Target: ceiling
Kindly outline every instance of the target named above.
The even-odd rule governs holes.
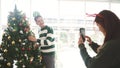
[[[101,2],[109,2],[120,3],[120,0],[59,0],[62,1],[88,1]]]

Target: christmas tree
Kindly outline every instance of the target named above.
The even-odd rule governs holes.
[[[16,61],[16,63],[15,63],[17,67],[18,68],[40,68],[40,62],[39,47],[37,43],[32,41],[30,41],[28,40],[28,36],[35,36],[33,32],[30,29],[30,27],[28,21],[27,22],[25,14],[20,11],[18,11],[16,5],[15,8],[13,12],[10,12],[9,16],[8,14],[8,24],[7,24],[8,26],[4,31],[1,45],[0,46],[0,53],[1,51],[0,55],[1,53],[0,60],[0,68],[13,68],[14,61]]]

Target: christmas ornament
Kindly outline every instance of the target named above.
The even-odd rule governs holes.
[[[8,48],[10,45],[11,44],[8,44]]]
[[[16,44],[15,43],[15,41],[12,41],[12,45]]]
[[[7,66],[11,66],[11,63],[9,62],[8,61]]]
[[[23,65],[22,67],[25,68],[27,66]]]
[[[25,45],[27,43],[22,43],[22,45]]]
[[[42,56],[40,56],[40,60],[42,60]]]
[[[6,49],[4,49],[5,54],[8,50]]]
[[[23,55],[27,57],[27,54],[25,54]]]
[[[1,55],[0,58],[0,60],[3,60],[4,59]]]
[[[22,34],[23,34],[23,31],[21,29],[19,33]]]
[[[30,61],[33,61],[34,57],[32,57],[31,56]]]
[[[23,51],[26,49],[23,47],[22,50]]]
[[[17,48],[14,49],[17,51],[19,51],[19,49]]]
[[[19,60],[20,64],[22,61],[23,60]]]
[[[28,51],[32,50],[30,49],[32,48],[28,48]]]
[[[28,59],[28,55],[26,54],[23,55],[26,57],[27,61]]]
[[[19,42],[21,42],[21,39],[19,39]]]
[[[14,16],[12,19],[13,21],[17,19],[15,18]]]
[[[12,36],[8,36],[8,39],[12,38],[10,37]]]
[[[30,63],[32,63],[34,58],[35,57],[31,57],[30,59]]]

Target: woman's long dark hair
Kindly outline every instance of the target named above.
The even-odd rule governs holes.
[[[102,11],[98,14],[96,15],[95,22],[99,24],[103,27],[106,32],[106,37],[105,35],[104,43],[107,41],[114,39],[120,39],[120,21],[118,17],[115,15],[117,14],[115,14],[109,10],[104,10]]]

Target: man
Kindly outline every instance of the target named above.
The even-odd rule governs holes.
[[[37,25],[41,27],[41,30],[39,34],[39,39],[35,39],[34,37],[29,37],[29,40],[34,41],[36,41],[40,43],[40,48],[41,52],[42,60],[43,67],[48,68],[55,68],[55,47],[54,43],[53,30],[52,28],[44,24],[43,18],[39,15],[34,18],[34,19]]]

